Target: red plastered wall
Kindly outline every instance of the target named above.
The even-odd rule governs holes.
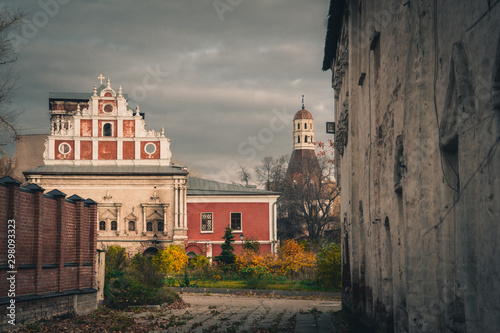
[[[80,159],[83,160],[91,160],[92,158],[92,141],[80,141]]]
[[[117,142],[115,141],[99,141],[98,144],[98,159],[103,160],[110,160],[117,159]]]
[[[135,159],[135,142],[133,141],[123,141],[123,159]]]
[[[230,226],[230,212],[238,212],[242,214],[242,231],[246,239],[252,238],[261,241],[269,241],[269,203],[242,203],[238,202],[218,203],[209,202],[205,203],[187,203],[188,241],[223,241],[226,226]],[[201,214],[206,212],[213,213],[213,233],[201,233]],[[234,231],[235,240],[239,242],[239,236],[241,232]],[[242,245],[234,244],[235,250],[239,251]],[[220,246],[214,245],[212,251],[216,250],[220,252]]]

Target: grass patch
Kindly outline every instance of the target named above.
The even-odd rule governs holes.
[[[277,290],[304,291],[313,291],[336,292],[342,291],[337,288],[327,288],[319,286],[310,280],[289,280],[285,279],[273,280],[249,278],[245,280],[241,279],[235,280],[221,280],[217,281],[209,280],[197,280],[197,286],[201,288],[215,288],[238,289],[254,289]]]

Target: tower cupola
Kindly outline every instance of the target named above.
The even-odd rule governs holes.
[[[304,96],[302,96],[302,109],[296,112],[293,120],[293,124],[294,128],[293,135],[294,144],[293,148],[294,150],[301,149],[315,149],[314,142],[314,120],[312,115],[310,111],[306,110],[304,106]]]

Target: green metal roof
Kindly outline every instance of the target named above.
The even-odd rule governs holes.
[[[86,101],[90,100],[90,99],[93,94],[93,92],[82,93],[74,92],[49,92],[49,100],[75,100]],[[106,88],[106,86],[104,85],[100,85],[97,89],[98,96],[100,94],[102,90]],[[124,98],[128,101],[128,94],[123,94]]]
[[[190,196],[218,195],[279,195],[281,193],[258,189],[255,187],[248,187],[240,185],[224,183],[200,178],[196,177],[188,177],[187,188],[187,195]]]
[[[66,92],[49,92],[49,99],[62,100],[83,100],[88,101],[92,95],[92,93],[86,93]]]
[[[105,166],[84,165],[79,166],[71,165],[44,165],[33,169],[22,172],[26,175],[40,174],[43,175],[55,175],[59,174],[72,175],[136,175],[140,174],[149,175],[186,175],[189,173],[178,167],[166,166],[119,166],[115,165]]]

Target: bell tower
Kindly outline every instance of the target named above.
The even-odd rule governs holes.
[[[314,120],[311,112],[305,109],[304,102],[304,96],[302,96],[302,110],[297,111],[293,119],[293,150],[287,172],[287,176],[295,178],[299,174],[310,173],[310,172],[319,170],[319,165],[315,151],[314,134]]]
[[[293,148],[294,150],[301,149],[315,149],[314,142],[314,120],[312,115],[309,111],[305,109],[304,104],[304,96],[302,96],[302,109],[297,112],[294,117],[293,122],[294,128],[293,135],[294,143]]]

